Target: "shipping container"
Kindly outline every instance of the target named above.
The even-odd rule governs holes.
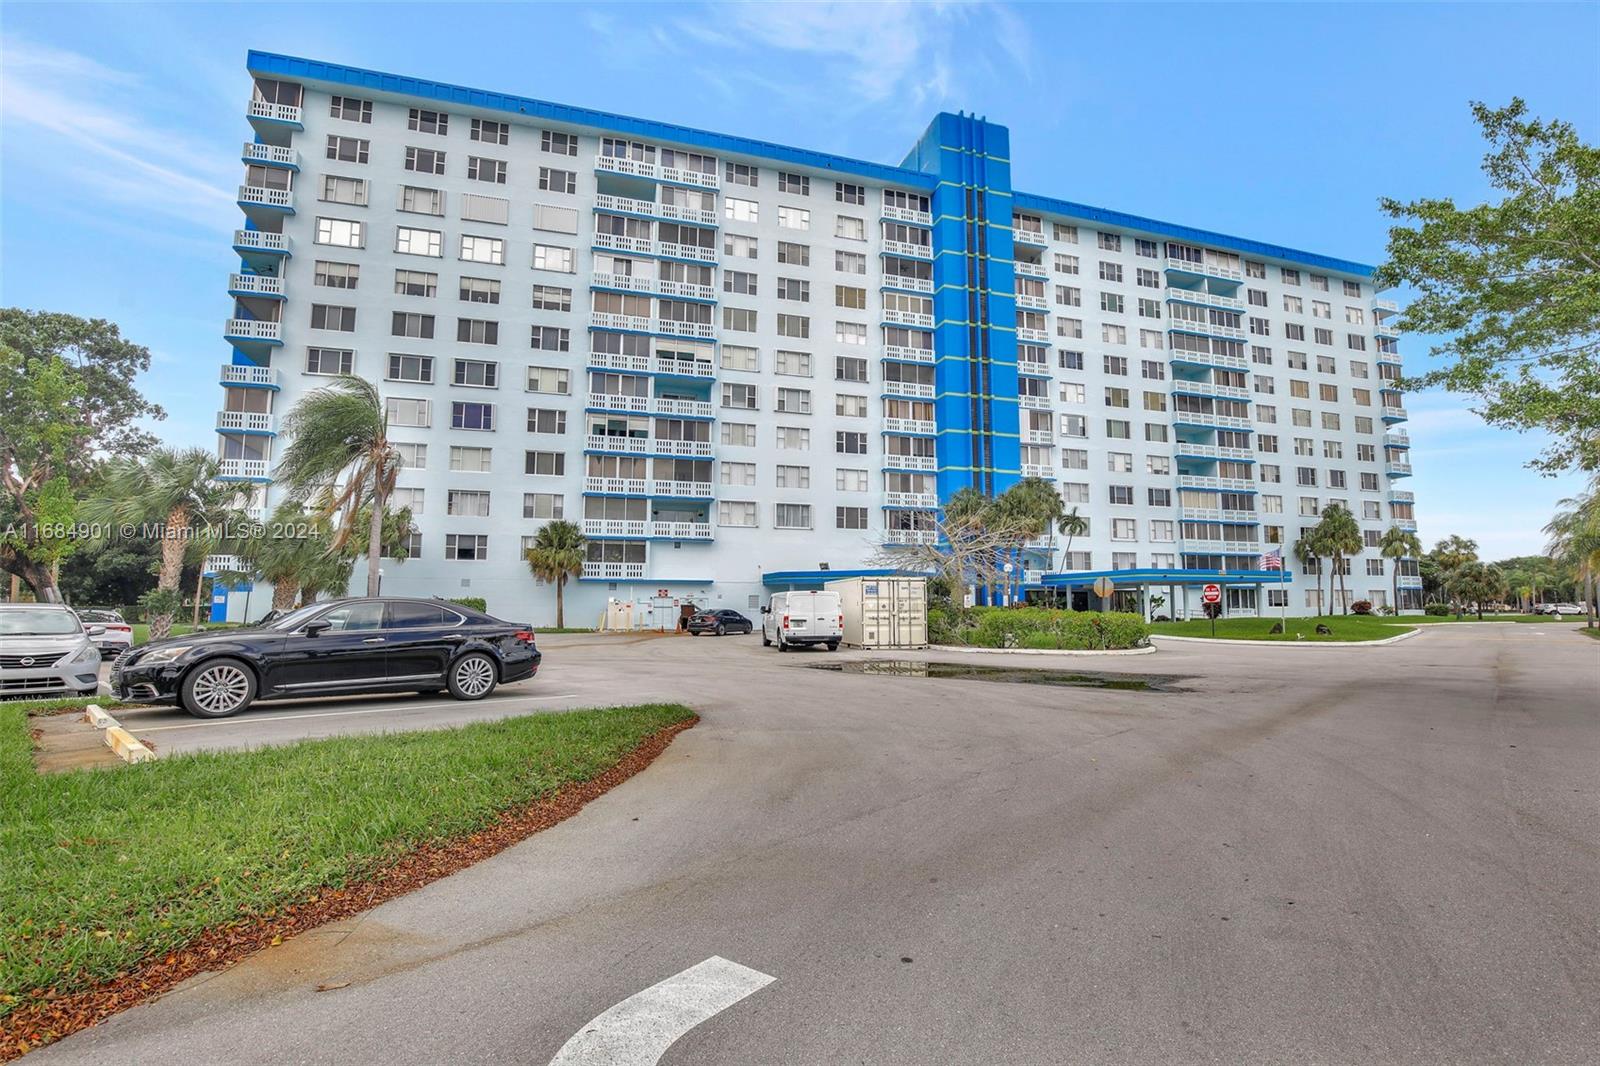
[[[897,575],[880,577],[861,577],[835,580],[827,583],[825,589],[839,594],[844,620],[844,644],[865,648],[915,648],[927,646],[927,606],[926,577]]]

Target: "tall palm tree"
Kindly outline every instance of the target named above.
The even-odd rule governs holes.
[[[1066,564],[1070,556],[1072,541],[1078,536],[1086,535],[1089,529],[1089,523],[1087,519],[1080,515],[1077,508],[1073,507],[1070,511],[1063,513],[1057,521],[1057,530],[1067,538],[1063,551],[1062,569],[1066,570]]]
[[[376,386],[363,378],[343,375],[330,384],[304,396],[284,419],[281,435],[287,443],[275,474],[295,501],[316,498],[319,514],[339,518],[328,547],[339,552],[356,537],[364,509],[366,513],[367,596],[378,595],[384,519],[400,466],[399,454],[387,437],[387,410]]]
[[[1325,605],[1322,596],[1322,567],[1321,562],[1323,554],[1320,537],[1320,525],[1306,531],[1292,546],[1291,552],[1302,573],[1314,573],[1318,615],[1322,613]]]
[[[1023,552],[1027,543],[1048,532],[1053,540],[1056,524],[1063,514],[1063,502],[1052,481],[1037,477],[1026,477],[1002,493],[995,502],[997,511],[1011,527],[1014,546],[1010,553],[1017,565],[1013,569],[1008,596],[1013,602],[1020,598],[1020,591],[1025,579],[1022,564]],[[1053,542],[1050,551],[1053,566]]]
[[[544,525],[535,536],[533,545],[525,556],[534,576],[554,584],[556,592],[556,626],[564,629],[564,586],[570,577],[581,576],[585,559],[586,538],[577,524],[563,520],[556,520]]]
[[[1422,545],[1416,533],[1391,526],[1384,534],[1380,542],[1380,554],[1385,558],[1392,560],[1392,604],[1395,614],[1399,613],[1398,579],[1401,559],[1421,557]]]
[[[1560,501],[1560,509],[1543,530],[1551,537],[1546,553],[1571,567],[1582,588],[1587,628],[1596,627],[1596,582],[1600,575],[1600,475],[1596,475],[1586,492]]]
[[[151,639],[161,639],[170,634],[175,608],[181,600],[179,587],[187,551],[195,540],[208,538],[208,531],[229,523],[237,514],[243,498],[238,486],[217,480],[221,465],[214,455],[203,448],[158,448],[142,458],[125,457],[109,460],[103,480],[107,494],[90,501],[85,509],[91,520],[111,524],[160,524],[161,555],[156,598],[151,602],[163,605],[148,618]]]

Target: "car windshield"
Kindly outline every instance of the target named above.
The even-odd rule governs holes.
[[[315,615],[329,606],[327,601],[306,606],[282,616],[267,624],[264,628],[276,631],[291,631],[302,626]]]
[[[81,630],[80,623],[75,615],[65,610],[31,609],[0,610],[0,636],[50,636],[78,634]]]

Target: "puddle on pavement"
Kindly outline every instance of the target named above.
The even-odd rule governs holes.
[[[900,677],[969,680],[1007,683],[1154,692],[1173,691],[1181,678],[1168,675],[1105,673],[1028,668],[990,666],[910,660],[866,660],[812,664],[808,668],[842,673]]]

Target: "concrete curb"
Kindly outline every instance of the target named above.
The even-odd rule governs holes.
[[[103,740],[122,761],[132,764],[146,762],[155,758],[154,752],[122,727],[117,720],[97,705],[91,704],[85,708],[84,720],[89,724],[104,731]]]
[[[1393,637],[1367,641],[1301,641],[1247,640],[1153,634],[1151,640],[1170,641],[1187,643],[1260,647],[1327,648],[1362,648],[1389,645],[1418,636],[1424,630],[1420,627]]]
[[[929,645],[927,650],[933,651],[982,654],[1043,655],[1076,657],[1093,656],[1118,656],[1154,654],[1158,649],[1153,645],[1141,648],[1125,649],[1036,649],[1014,648],[991,648],[960,646]]]

